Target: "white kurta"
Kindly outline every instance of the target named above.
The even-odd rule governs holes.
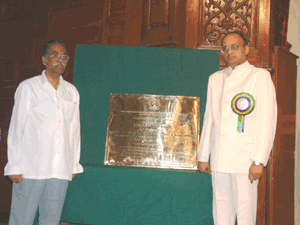
[[[22,174],[23,178],[32,179],[44,179],[55,178],[67,180],[72,180],[72,174],[83,172],[83,167],[79,164],[80,152],[80,129],[79,106],[79,94],[76,88],[71,84],[60,77],[60,83],[56,91],[50,83],[49,83],[45,75],[45,70],[42,75],[36,76],[20,83],[15,94],[15,102],[11,119],[8,136],[8,162],[6,166],[4,175],[13,175]]]
[[[258,161],[266,165],[273,144],[277,120],[277,107],[275,89],[269,72],[263,69],[255,67],[246,62],[238,66],[233,70],[230,67],[221,71],[216,72],[210,76],[208,85],[206,109],[204,117],[203,126],[198,154],[198,160],[202,161],[201,159],[210,157],[211,170],[216,172],[229,173],[237,173],[248,174],[251,165],[253,161]],[[238,116],[231,108],[231,102],[234,96],[242,92],[250,93],[255,98],[255,108],[249,115],[245,116],[245,126],[244,133],[237,132]]]

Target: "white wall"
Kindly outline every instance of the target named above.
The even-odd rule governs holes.
[[[296,156],[295,171],[295,224],[300,225],[300,61],[298,58],[297,65],[297,86],[296,119],[296,151],[295,158]],[[300,57],[300,31],[299,27],[300,23],[300,0],[290,0],[289,18],[288,25],[287,41],[292,44],[291,52]]]

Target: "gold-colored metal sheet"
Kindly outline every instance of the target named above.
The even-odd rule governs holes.
[[[173,96],[134,94],[122,94],[112,93],[110,97],[109,115],[107,131],[105,155],[104,165],[143,167],[197,170],[197,151],[199,143],[200,109],[200,100],[198,97],[178,96]]]

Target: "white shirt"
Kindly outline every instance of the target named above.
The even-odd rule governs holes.
[[[223,79],[226,81],[229,76],[230,76],[233,71],[234,70],[230,67],[227,68],[222,71],[224,71],[223,75]],[[198,155],[198,161],[203,162],[209,162],[209,159],[206,157],[201,157],[199,153]]]
[[[255,67],[246,62],[238,66],[233,71],[230,67],[221,71],[216,72],[210,76],[208,85],[206,109],[204,117],[203,125],[198,154],[198,161],[205,161],[210,157],[211,170],[216,172],[233,173],[249,173],[249,168],[253,161],[261,162],[266,166],[273,143],[275,134],[277,119],[277,107],[275,89],[268,71]],[[255,100],[255,108],[250,114],[245,116],[245,131],[240,134],[237,130],[238,115],[234,113],[231,107],[231,101],[235,95],[242,92],[251,94]]]
[[[21,82],[16,91],[15,96],[15,100],[8,135],[8,162],[5,168],[4,175],[13,175],[22,174],[23,178],[32,179],[44,179],[55,178],[68,180],[72,180],[72,174],[83,172],[83,167],[79,164],[80,154],[80,129],[79,106],[79,93],[75,87],[60,76],[60,81],[57,90],[50,84],[45,75],[45,70],[42,74]]]

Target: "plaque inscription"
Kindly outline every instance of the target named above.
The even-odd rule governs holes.
[[[105,153],[105,165],[142,167],[165,168],[197,170],[197,151],[199,143],[200,109],[200,100],[198,97],[176,96],[151,95],[137,94],[122,94],[112,93],[110,96],[110,101]]]

